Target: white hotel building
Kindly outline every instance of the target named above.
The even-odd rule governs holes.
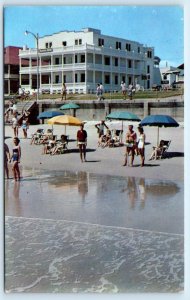
[[[151,87],[153,83],[154,69],[154,48],[145,46],[137,42],[101,34],[101,31],[93,28],[86,28],[79,32],[71,31],[65,31],[42,37],[39,37],[39,44],[38,48],[30,49],[24,48],[19,52],[20,66],[20,83],[21,87],[28,91],[33,92],[37,87],[37,74],[39,74],[39,92],[60,93],[64,81],[66,84],[68,93],[91,93],[95,92],[97,83],[103,82],[105,91],[120,91],[121,80],[125,82],[127,86],[132,83],[141,85],[146,89]],[[39,57],[39,66],[37,71],[37,57]]]

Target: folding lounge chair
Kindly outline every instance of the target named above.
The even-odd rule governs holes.
[[[53,155],[57,154],[61,154],[66,153],[64,152],[68,150],[67,144],[68,146],[68,142],[64,142],[58,141],[55,145],[53,149],[52,148],[50,154]]]
[[[160,147],[160,151],[157,155],[157,159],[162,159],[167,151],[171,143],[171,140],[165,141],[167,140],[162,140],[161,142],[160,140],[160,145],[162,141],[162,146]]]
[[[38,130],[33,134],[32,135],[32,139],[31,143],[34,142],[34,144],[39,144],[39,142],[41,138],[44,133],[44,129],[38,128],[40,129],[36,129]]]
[[[110,143],[110,147],[115,147],[120,146],[121,132],[121,130],[116,130],[114,131],[113,129],[112,134],[112,139]]]

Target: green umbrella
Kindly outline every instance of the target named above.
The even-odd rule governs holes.
[[[112,119],[121,120],[136,121],[141,121],[139,117],[133,113],[125,111],[115,111],[111,113],[106,116],[106,119]]]
[[[71,113],[71,109],[73,109],[74,111],[73,116],[75,116],[75,110],[81,108],[80,107],[80,106],[72,102],[65,104],[60,107],[60,110],[66,110],[70,109],[70,115]]]
[[[80,106],[76,104],[71,102],[72,103],[69,103],[65,104],[60,107],[60,110],[75,109],[81,108],[80,107]]]
[[[124,120],[133,121],[138,121],[138,122],[142,120],[139,117],[133,113],[125,111],[115,111],[111,113],[106,116],[106,119],[110,119],[110,120],[114,119],[117,120],[121,120],[122,122],[122,132],[123,130],[123,122]]]

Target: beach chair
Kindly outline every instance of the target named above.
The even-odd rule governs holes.
[[[171,140],[161,140],[159,146],[157,147],[153,147],[153,151],[156,151],[156,159],[162,159],[165,155],[171,143]]]
[[[55,138],[53,134],[53,130],[51,129],[47,129],[47,131],[41,135],[40,139],[38,140],[38,144],[44,144],[48,142],[48,140],[52,140],[54,139],[55,141]]]
[[[121,130],[113,130],[112,133],[112,138],[109,144],[109,147],[116,147],[120,146],[120,140],[121,134]]]
[[[31,144],[35,143],[33,144],[39,144],[39,142],[44,133],[44,129],[40,128],[38,128],[36,132],[33,134],[32,133]]]
[[[166,153],[171,143],[171,140],[162,140],[163,144],[163,146],[161,148],[160,155],[157,156],[158,159],[162,159]]]
[[[52,148],[50,154],[53,155],[57,154],[61,154],[65,153],[68,149],[68,145],[67,144],[69,143],[65,142],[58,141],[55,145],[53,149]]]
[[[65,135],[61,135],[61,139],[59,141],[58,139],[53,149],[52,148],[50,154],[53,155],[57,154],[61,154],[65,153],[68,149],[68,136]]]

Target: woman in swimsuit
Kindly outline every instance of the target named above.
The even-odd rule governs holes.
[[[141,162],[141,167],[145,166],[144,165],[145,157],[145,136],[144,131],[142,127],[138,127],[139,134],[138,145],[138,153],[140,154]]]
[[[28,119],[24,117],[23,116],[22,126],[24,137],[25,138],[27,138],[27,134],[28,124]]]
[[[19,146],[20,141],[17,136],[13,140],[15,146],[13,148],[13,153],[11,159],[12,161],[13,159],[13,166],[12,168],[15,181],[19,181],[20,179],[20,174],[19,165],[18,165],[20,162],[21,155],[21,151],[20,144]]]

